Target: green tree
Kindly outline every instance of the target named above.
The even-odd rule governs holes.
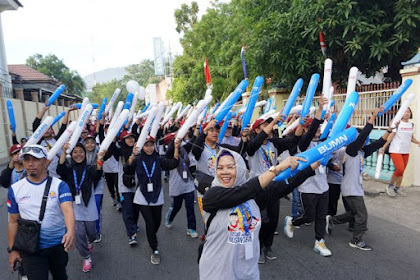
[[[175,18],[177,26],[176,25],[176,30],[178,33],[185,32],[192,28],[195,23],[197,22],[199,9],[197,2],[193,1],[189,7],[187,4],[182,4],[180,9],[176,9],[174,13]]]
[[[388,78],[395,81],[400,79],[401,62],[410,59],[420,45],[420,6],[417,0],[383,0],[361,1],[345,0],[341,1],[325,0],[233,0],[229,3],[213,2],[213,5],[200,20],[192,24],[187,9],[183,6],[176,12],[177,30],[184,33],[180,41],[184,51],[183,55],[176,57],[174,64],[175,81],[170,95],[176,100],[193,100],[202,98],[205,90],[205,84],[203,72],[203,62],[206,57],[210,66],[214,96],[218,99],[228,95],[243,77],[240,56],[240,50],[243,43],[247,45],[246,59],[251,84],[256,75],[261,75],[266,78],[272,78],[273,84],[281,84],[291,87],[298,77],[302,77],[308,82],[312,73],[322,73],[325,58],[321,53],[318,35],[319,31],[324,32],[327,45],[327,54],[333,61],[333,80],[342,84],[346,83],[349,69],[354,65],[369,77],[385,66],[389,66]]]
[[[71,70],[65,65],[63,61],[56,56],[52,54],[50,54],[44,57],[43,55],[39,54],[35,54],[26,59],[26,65],[36,70],[57,80],[62,82],[66,85],[67,91],[77,95],[81,96],[86,87],[85,83],[77,71]]]
[[[139,64],[134,64],[130,65],[124,69],[128,72],[127,73],[123,78],[123,82],[125,83],[130,80],[134,80],[138,82],[141,86],[146,87],[148,84],[159,83],[161,79],[160,78],[155,76],[154,69],[154,63],[153,61],[149,59],[144,59],[146,60],[142,60]]]

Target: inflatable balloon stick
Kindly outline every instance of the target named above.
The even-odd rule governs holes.
[[[151,128],[150,135],[151,137],[156,138],[157,133],[161,122],[162,117],[165,107],[165,105],[163,101],[160,101],[157,107],[157,112]],[[190,106],[189,104],[188,106]]]
[[[7,100],[7,107],[9,118],[10,124],[13,132],[15,133],[16,131],[16,123],[14,113],[12,102],[9,100]]]
[[[288,134],[296,128],[300,124],[301,120],[301,118],[298,118],[289,126],[283,131],[282,136],[284,136]],[[308,115],[312,115],[315,112],[316,108],[317,107],[311,107]]]
[[[134,118],[138,119],[141,119],[149,115],[150,111],[151,110],[141,113],[137,114],[138,115]]]
[[[195,122],[199,123],[199,117],[206,107],[212,100],[212,97],[213,96],[209,95],[204,98],[204,99],[199,101],[197,105],[194,109],[190,116],[187,118],[182,126],[179,130],[177,134],[176,138],[181,139],[185,138],[184,137],[187,133],[189,129]]]
[[[81,110],[83,106],[83,103],[76,103],[71,105],[75,106],[74,107]],[[98,104],[94,103],[91,103],[94,110],[95,109],[99,107]]]
[[[90,103],[89,100],[89,98],[87,97],[85,97],[82,102],[80,110],[82,111],[80,112],[83,112],[86,106],[86,105]]]
[[[413,93],[410,93],[404,101],[401,106],[397,113],[392,121],[392,123],[391,127],[395,127],[397,122],[399,122],[405,113],[405,112],[410,105],[414,99],[414,97],[415,97]]]
[[[214,114],[218,108],[220,104],[217,102],[215,105],[214,109],[212,110],[211,114]]]
[[[118,97],[118,96],[121,92],[121,89],[117,88],[114,92],[108,104],[105,109],[105,115],[107,115],[113,106],[115,102]]]
[[[245,50],[246,46],[244,45],[242,45],[241,52],[241,58],[242,66],[244,74],[244,79],[248,79],[247,67],[245,57]]]
[[[347,87],[346,98],[354,91],[355,91],[356,87],[358,72],[358,68],[356,67],[352,67],[349,72],[348,83]]]
[[[59,96],[64,92],[66,88],[65,85],[60,85],[52,95],[48,98],[46,106],[48,107],[52,105]]]
[[[302,109],[302,105],[297,105],[293,107],[292,107],[288,115],[299,114],[300,114],[300,113]]]
[[[308,113],[310,109],[312,102],[318,83],[320,75],[316,73],[311,76],[311,79],[307,89],[306,96],[304,101],[302,105],[302,109],[301,114],[302,116],[306,116]],[[302,118],[300,122],[302,125],[304,122],[304,120]]]
[[[123,101],[119,101],[114,114],[112,118],[110,123],[109,128],[113,128],[114,125],[118,118],[120,113],[121,113],[122,109],[123,109],[124,103]]]
[[[411,85],[412,83],[412,79],[406,79],[395,92],[382,106],[384,107],[384,111],[383,113],[381,112],[378,113],[378,117],[379,117],[386,113],[394,104],[394,103],[398,101],[401,97],[407,90]]]
[[[183,104],[179,102],[175,104],[171,109],[168,114],[168,115],[165,116],[161,124],[163,125],[166,124],[166,123],[172,116],[182,105]]]
[[[326,98],[330,101],[332,96],[330,96],[330,92],[332,83],[331,81],[332,69],[332,61],[331,59],[327,59],[325,60],[324,69],[323,83],[322,92],[322,96]],[[324,119],[325,115],[328,110],[329,104],[329,102],[323,106],[323,108],[321,118]]]
[[[102,113],[104,112],[106,105],[107,101],[107,97],[103,98],[100,109],[99,109],[97,118],[98,120],[99,121],[100,121],[102,117]]]
[[[133,93],[128,93],[128,94],[125,101],[123,109],[127,109],[130,110],[131,106],[133,101],[134,95]]]
[[[248,81],[246,80],[242,80],[235,90],[229,96],[219,109],[220,109],[219,113],[215,116],[216,123],[218,123],[222,121],[233,106],[241,96],[242,94],[246,89],[248,85]]]
[[[50,116],[47,116],[44,120],[35,131],[33,134],[26,143],[25,145],[29,145],[36,144],[41,140],[43,136],[48,130],[51,126],[52,122],[53,122],[54,118]]]
[[[180,113],[176,118],[175,120],[177,121],[182,119],[183,116],[187,114],[186,113],[190,110],[191,106],[189,103]]]
[[[128,119],[129,111],[130,110],[126,109],[122,111],[118,117],[117,121],[115,123],[114,127],[109,129],[105,138],[102,142],[100,146],[100,151],[104,151],[108,150],[109,147],[114,139],[121,129],[121,128],[127,120]]]
[[[282,111],[282,114],[286,116],[288,116],[289,115],[296,100],[300,92],[303,85],[303,79],[301,78],[299,78],[296,82],[288,99]],[[283,122],[278,122],[279,127],[282,123]],[[300,107],[301,108],[303,107],[299,105]],[[302,109],[300,109],[301,112]]]
[[[69,147],[67,151],[66,152],[68,156],[76,145],[85,126],[93,110],[93,106],[91,104],[87,104],[84,109],[81,113],[76,123],[76,126],[72,135],[69,141]]]
[[[229,111],[220,130],[219,135],[219,143],[221,143],[223,139],[229,124],[232,117],[232,111]]]
[[[52,147],[49,151],[48,154],[47,159],[49,160],[53,160],[54,158],[60,150],[64,145],[64,144],[68,142],[73,132],[76,127],[77,122],[75,121],[74,121],[70,123],[70,124],[62,134],[60,137]]]
[[[147,111],[150,106],[150,102],[148,102],[144,108],[143,108],[141,112],[143,113]]]
[[[326,124],[322,129],[321,127],[321,137],[320,135],[319,139],[323,139],[327,138],[328,135],[333,125],[336,118],[336,113],[332,113],[330,117]]]
[[[375,171],[375,179],[379,179],[382,167],[383,160],[384,154],[378,154],[377,161],[377,163]]]
[[[151,110],[143,127],[141,133],[139,137],[136,145],[139,149],[140,150],[142,149],[145,143],[147,137],[151,128],[151,126],[156,115],[157,111],[157,107],[154,106]]]
[[[247,127],[248,124],[250,123],[255,106],[257,100],[262,86],[264,82],[264,78],[260,76],[257,76],[255,80],[253,85],[245,112],[243,115],[242,124],[242,130]],[[220,133],[219,136],[220,138]]]
[[[295,155],[298,157],[300,157],[306,160],[306,162],[300,162],[295,170],[292,170],[289,168],[285,170],[276,176],[274,180],[278,182],[283,181],[296,174],[312,164],[313,163],[331,155],[331,153],[344,146],[348,145],[354,141],[355,141],[358,135],[356,128],[351,127],[341,132],[334,137],[330,138],[316,146],[302,153]]]
[[[65,113],[64,111],[62,112],[55,117],[51,126],[55,126],[53,125],[58,122],[63,116],[64,118]]]
[[[134,94],[132,102],[129,113],[129,120],[131,120],[134,114],[137,103],[139,93],[137,92],[135,93]]]
[[[329,137],[333,137],[344,130],[348,123],[355,109],[356,109],[359,98],[359,94],[357,92],[353,91],[348,97],[341,110],[330,132]]]

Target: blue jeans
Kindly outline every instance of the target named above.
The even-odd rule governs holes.
[[[301,202],[300,193],[298,190],[298,188],[294,188],[296,189],[293,189],[292,194],[291,213],[293,218],[297,217],[302,214],[302,207]]]
[[[187,214],[187,217],[188,229],[196,230],[196,221],[194,209],[194,191],[187,193],[179,195],[180,196],[171,197],[171,205],[169,209],[168,210],[167,216],[169,221],[172,222],[179,211],[182,205],[183,200],[185,200],[185,206]]]

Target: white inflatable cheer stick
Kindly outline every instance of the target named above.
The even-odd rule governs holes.
[[[64,144],[68,142],[76,127],[77,122],[73,120],[63,133],[50,150],[49,150],[47,159],[52,161],[62,147],[64,146]]]
[[[51,126],[54,120],[54,118],[50,116],[47,116],[44,120],[35,131],[28,141],[26,142],[25,146],[36,144],[41,140],[43,136]]]

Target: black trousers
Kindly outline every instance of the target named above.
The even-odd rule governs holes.
[[[358,242],[362,241],[363,236],[365,231],[367,231],[367,223],[368,215],[366,207],[364,202],[364,198],[361,196],[348,196],[342,198],[347,204],[350,210],[343,214],[339,215],[333,217],[333,224],[340,224],[350,222],[353,226],[353,241]]]
[[[159,229],[161,221],[162,210],[162,206],[150,206],[138,205],[138,208],[142,215],[145,221],[146,229],[146,233],[149,245],[152,250],[152,251],[156,251],[158,246],[157,235],[156,235]]]
[[[137,222],[138,224],[139,213],[138,208],[137,210],[133,201],[135,193],[129,192],[126,193],[121,194],[123,198],[121,203],[122,205],[122,214],[124,223],[126,227],[126,232],[129,237],[137,233],[138,227]]]
[[[340,184],[336,184],[328,183],[329,185],[329,198],[328,211],[328,215],[329,215],[333,216],[337,214],[338,201],[340,197],[341,190],[341,186]]]
[[[328,204],[329,196],[328,191],[321,194],[307,193],[301,193],[302,206],[304,213],[300,216],[296,218],[292,221],[292,225],[299,226],[305,223],[309,223],[315,221],[315,236],[316,240],[320,240],[324,238],[325,234],[326,221],[326,217],[328,209]]]
[[[276,200],[269,204],[266,209],[265,208],[268,221],[266,222],[265,223],[263,218],[262,222],[259,236],[261,248],[266,247],[264,248],[269,248],[272,246],[274,237],[274,232],[275,232],[278,225],[280,205],[280,201],[281,200],[277,199]],[[261,214],[262,216],[264,211],[264,209]]]
[[[185,206],[187,215],[187,219],[188,229],[196,230],[196,221],[194,209],[194,191],[192,191],[192,192],[179,195],[180,196],[175,196],[171,198],[172,200],[173,206],[172,210],[171,207],[168,212],[169,216],[169,221],[172,222],[177,214],[181,208],[183,201],[185,201]]]
[[[120,198],[118,190],[118,173],[103,173],[105,174],[105,178],[107,185],[109,191],[112,198],[116,198],[120,203]]]
[[[68,262],[68,254],[64,250],[63,244],[48,248],[39,250],[33,255],[28,255],[22,254],[22,263],[25,273],[29,280],[48,280],[49,273],[50,271],[54,280],[64,280],[68,279],[66,271],[66,267]]]

